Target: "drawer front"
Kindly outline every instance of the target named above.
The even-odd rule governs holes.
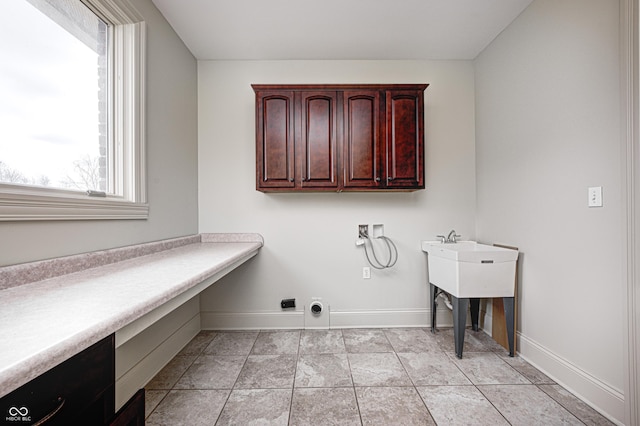
[[[0,424],[11,425],[19,425],[32,424],[50,416],[45,425],[69,424],[74,420],[86,425],[102,424],[113,415],[114,407],[115,356],[114,335],[111,335],[17,389],[0,400]]]

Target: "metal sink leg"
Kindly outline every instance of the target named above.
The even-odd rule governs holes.
[[[514,318],[515,314],[514,309],[515,308],[514,304],[515,298],[513,297],[503,297],[503,302],[505,318],[506,322],[507,334],[509,350],[509,356],[514,358],[514,328],[515,324]]]
[[[429,294],[430,296],[431,318],[432,319],[431,326],[431,332],[434,333],[436,332],[436,315],[437,303],[436,301],[439,288],[431,283],[430,284]]]
[[[455,351],[458,358],[462,358],[464,338],[466,321],[467,311],[469,303],[469,298],[459,298],[452,296],[453,311],[454,333]]]
[[[470,313],[473,331],[479,331],[479,315],[480,299],[478,298],[470,298]]]

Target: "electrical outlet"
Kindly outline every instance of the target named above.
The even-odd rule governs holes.
[[[358,225],[358,238],[368,238],[369,236],[368,227],[369,229],[368,225],[364,225],[360,224],[362,225]]]
[[[281,303],[281,307],[282,309],[286,309],[295,308],[295,299],[293,298],[289,299],[282,299]]]
[[[365,279],[370,279],[371,277],[371,272],[370,267],[366,266],[362,268],[362,278]]]

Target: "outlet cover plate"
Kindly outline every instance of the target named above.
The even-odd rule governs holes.
[[[370,279],[371,277],[371,272],[370,267],[366,266],[364,266],[362,272],[362,278],[365,279]]]

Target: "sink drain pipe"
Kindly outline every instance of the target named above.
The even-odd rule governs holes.
[[[450,299],[450,295],[447,293],[443,291],[441,291],[438,295],[443,301],[446,306],[449,310],[453,311],[453,307],[452,303]]]

